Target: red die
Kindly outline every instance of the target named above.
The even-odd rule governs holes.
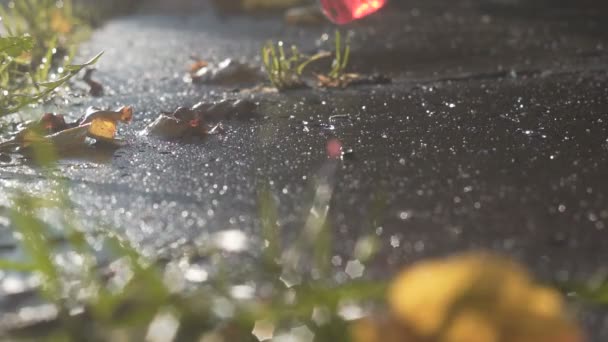
[[[375,12],[381,8],[386,4],[387,0],[320,0],[325,14],[332,22],[339,24],[344,24],[364,17]]]

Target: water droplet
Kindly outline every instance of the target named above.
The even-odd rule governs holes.
[[[340,256],[336,255],[332,257],[331,262],[334,266],[338,266],[342,265],[342,258]]]
[[[402,220],[406,220],[410,218],[411,216],[411,212],[408,210],[404,211],[401,211],[399,214],[399,218]]]
[[[205,282],[208,278],[208,272],[204,269],[201,267],[197,265],[193,265],[185,271],[184,276],[185,279],[191,282],[196,283],[200,283]]]
[[[248,245],[248,241],[246,235],[242,231],[238,230],[226,230],[214,234],[214,238],[213,239],[215,246],[226,251],[231,252],[238,252],[242,251],[246,249]]]
[[[323,307],[316,307],[313,309],[312,316],[312,320],[319,326],[325,325],[326,324],[331,320],[331,316],[332,316],[330,312],[327,308]]]
[[[390,245],[394,248],[396,248],[400,246],[400,238],[396,235],[392,235],[390,238]]]
[[[298,327],[292,328],[288,334],[277,336],[271,341],[275,342],[313,342],[315,335],[307,326],[303,325]]]
[[[235,311],[235,305],[229,300],[223,297],[214,298],[212,305],[212,311],[219,317],[225,319],[229,319],[234,317]]]
[[[231,289],[231,295],[233,298],[242,300],[249,299],[253,298],[255,294],[255,288],[251,286],[247,285],[236,285],[238,286],[233,286]]]
[[[355,320],[361,318],[365,316],[365,313],[363,309],[358,305],[353,303],[347,302],[345,303],[341,303],[338,309],[338,314],[345,320],[350,321]]]
[[[347,264],[345,268],[345,273],[352,279],[358,278],[362,276],[364,272],[365,268],[365,266],[358,260],[352,260],[347,263]]]
[[[263,320],[259,321],[256,321],[253,328],[252,333],[259,341],[264,341],[269,340],[273,338],[274,334],[275,327],[274,322],[267,320]]]
[[[173,341],[178,330],[179,326],[179,320],[170,312],[159,312],[155,317],[149,325],[145,341],[158,342]]]

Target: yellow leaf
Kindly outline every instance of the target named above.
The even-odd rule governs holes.
[[[92,120],[91,125],[89,129],[89,136],[96,139],[101,139],[112,140],[116,135],[117,129],[115,121],[110,120],[101,118],[96,119]]]
[[[446,331],[443,341],[448,342],[498,342],[499,338],[498,334],[492,322],[485,317],[481,313],[471,310],[466,310],[458,315]]]
[[[64,15],[65,14],[58,9],[51,13],[51,17],[50,26],[51,30],[55,32],[64,34],[69,33],[72,29],[72,24],[68,18]]]
[[[395,315],[413,326],[419,335],[428,337],[436,334],[444,321],[451,306],[458,296],[464,292],[474,278],[474,268],[464,267],[459,262],[449,261],[425,261],[414,265],[403,273],[394,281],[389,293],[389,302]]]
[[[411,335],[411,334],[406,328],[402,326],[396,321],[390,317],[374,318],[368,318],[357,319],[350,324],[349,331],[350,340],[354,342],[423,342]]]
[[[535,284],[528,273],[524,268],[508,259],[484,253],[471,253],[442,259],[420,262],[408,268],[395,279],[388,291],[388,302],[395,319],[414,331],[421,340],[433,339],[439,337],[438,342],[493,342],[497,341],[540,342],[558,341],[581,342],[582,338],[576,325],[570,321],[565,313],[562,296],[555,290]]]

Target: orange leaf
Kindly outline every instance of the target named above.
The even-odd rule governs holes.
[[[99,118],[93,120],[89,129],[89,134],[92,138],[99,139],[112,140],[116,135],[117,129],[116,122],[106,119]]]

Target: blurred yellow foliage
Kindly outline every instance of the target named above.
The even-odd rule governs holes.
[[[72,29],[72,23],[61,10],[57,9],[52,12],[51,15],[50,27],[52,31],[59,33],[64,34],[70,33]]]
[[[388,293],[390,317],[380,320],[365,320],[357,322],[352,330],[353,339],[358,342],[392,341],[413,342],[580,342],[584,339],[575,324],[568,319],[561,296],[557,291],[535,284],[523,268],[508,259],[484,253],[469,253],[448,258],[420,262],[406,269],[393,282]]]

